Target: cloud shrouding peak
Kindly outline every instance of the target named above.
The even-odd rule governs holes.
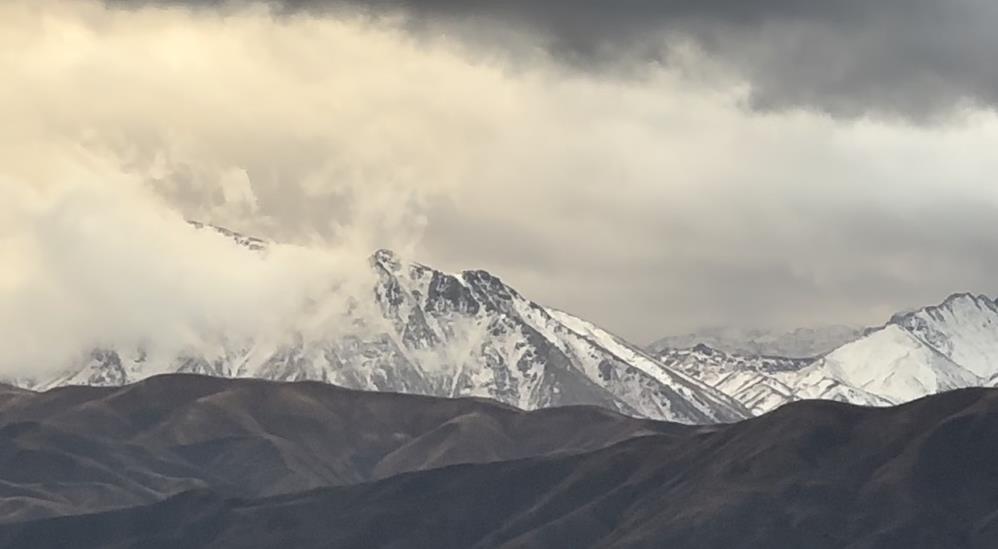
[[[216,231],[193,227],[149,193],[123,179],[110,180],[103,173],[102,182],[67,185],[42,192],[4,189],[0,211],[6,221],[0,241],[0,261],[5,266],[0,285],[0,327],[5,335],[0,347],[0,375],[28,376],[51,374],[82,360],[94,348],[140,349],[154,356],[170,357],[190,351],[251,344],[260,341],[286,342],[300,334],[317,337],[329,332],[348,333],[353,328],[345,313],[354,296],[372,287],[371,271],[361,257],[344,249],[312,249],[272,243],[263,251],[240,246]]]

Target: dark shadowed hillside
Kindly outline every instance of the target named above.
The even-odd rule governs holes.
[[[312,415],[294,446],[335,449],[327,470],[361,479],[461,461],[480,462],[400,474],[380,480],[267,497],[233,497],[202,479],[204,485],[157,503],[95,514],[17,522],[0,526],[0,544],[5,547],[357,547],[538,547],[788,547],[831,548],[996,547],[998,537],[998,390],[970,389],[941,394],[898,407],[874,409],[829,402],[808,401],[792,404],[759,418],[713,429],[673,428],[663,424],[637,423],[583,407],[525,414],[487,403],[348,392],[319,385],[288,385],[169,376],[121,390],[73,390],[9,397],[5,407],[24,417],[44,412],[64,426],[96,421],[113,426],[116,406],[136,401],[131,427],[115,426],[122,431],[136,430],[128,440],[157,442],[181,454],[198,432],[236,430],[232,425],[244,421],[248,432],[270,432],[281,422],[277,401],[302,418]],[[208,469],[219,475],[230,466],[249,484],[267,485],[265,472],[274,469],[266,451],[216,452],[209,444],[189,463],[210,463],[217,454],[229,465]],[[342,466],[351,458],[390,444],[369,442],[394,429],[425,433],[409,444],[353,467]],[[323,442],[326,422],[339,423],[340,444]],[[41,444],[53,455],[74,439],[53,437]],[[72,421],[50,411],[58,402],[76,410]],[[392,413],[394,399],[406,399],[409,412],[396,418]],[[159,394],[186,403],[176,407],[156,403]],[[367,435],[344,426],[361,419],[368,425]],[[609,443],[616,429],[618,444],[581,453],[575,452]],[[139,451],[120,455],[119,460],[144,460]],[[280,442],[270,451],[292,461]],[[318,389],[342,406],[322,401]],[[149,467],[178,467],[171,461]],[[196,421],[204,413],[218,419]]]
[[[185,490],[208,489],[227,496],[258,497],[371,480],[398,473],[461,463],[495,461],[592,450],[644,433],[685,433],[686,427],[629,418],[598,408],[557,408],[528,413],[493,401],[470,399],[442,399],[390,393],[370,393],[343,389],[323,383],[279,383],[245,379],[230,380],[190,375],[154,377],[129,386],[116,388],[68,387],[37,393],[8,387],[0,390],[0,520],[8,521],[150,503]]]

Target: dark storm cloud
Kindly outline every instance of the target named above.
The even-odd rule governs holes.
[[[994,108],[998,103],[998,66],[993,57],[998,48],[998,2],[987,0],[842,0],[831,2],[804,0],[711,1],[693,0],[620,0],[616,1],[532,0],[280,0],[269,2],[279,12],[335,15],[349,9],[375,16],[385,13],[405,15],[411,30],[451,33],[465,40],[522,53],[538,45],[573,67],[588,70],[616,70],[638,75],[644,62],[683,63],[677,57],[678,46],[691,44],[736,77],[750,82],[752,107],[765,110],[801,107],[849,117],[871,114],[904,117],[921,121],[948,115],[964,107]],[[240,2],[216,0],[152,0],[141,2],[111,0],[112,5],[179,4],[205,8],[238,6]],[[538,42],[524,46],[524,36]]]

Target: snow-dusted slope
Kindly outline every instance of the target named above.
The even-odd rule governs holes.
[[[155,356],[140,349],[101,349],[51,379],[37,380],[29,385],[41,389],[67,384],[120,385],[164,372],[187,372],[228,377],[256,377],[274,380],[318,380],[358,389],[414,393],[439,396],[483,396],[526,409],[575,404],[598,405],[629,414],[688,423],[731,422],[751,415],[737,400],[689,376],[666,367],[633,346],[573,316],[540,307],[483,270],[449,274],[415,263],[406,262],[387,250],[375,253],[369,262],[377,280],[369,295],[356,296],[356,316],[350,333],[324,333],[317,337],[296,336],[284,341],[255,341],[189,349],[180,355]],[[236,243],[259,251],[267,248],[265,242],[226,232]]]
[[[663,400],[667,403],[680,402],[692,408],[693,414],[703,414],[715,410],[727,408],[739,401],[722,392],[714,390],[708,391],[703,390],[704,384],[694,378],[674,369],[668,368],[630,344],[588,322],[561,311],[546,309],[547,314],[572,334],[566,337],[557,338],[568,342],[573,351],[579,349],[580,337],[588,349],[586,354],[592,356],[594,351],[602,350],[594,355],[599,359],[602,369],[606,359],[600,356],[605,351],[620,361],[653,378],[669,391],[669,397]],[[668,410],[670,414],[675,414],[677,410]]]
[[[832,352],[808,368],[821,372],[824,376],[877,395],[896,404],[938,392],[980,384],[982,380],[923,342],[899,325],[889,323],[887,326]]]

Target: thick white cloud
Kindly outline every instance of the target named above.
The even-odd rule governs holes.
[[[376,247],[389,246],[446,269],[487,267],[538,300],[576,312],[640,341],[706,324],[794,325],[827,322],[875,322],[893,310],[959,290],[996,291],[997,242],[988,227],[996,212],[998,124],[993,115],[971,111],[954,126],[916,127],[866,120],[841,121],[803,111],[762,114],[742,108],[750,90],[692,50],[682,72],[648,64],[641,78],[569,71],[539,53],[510,64],[441,37],[401,32],[392,20],[299,15],[274,17],[260,7],[220,12],[174,8],[109,9],[96,2],[23,2],[0,5],[0,211],[0,326],[9,336],[0,348],[0,364],[49,364],[91,345],[119,341],[181,346],[195,338],[277,331],[292,323],[309,291],[336,285],[332,307],[364,283],[364,259]],[[244,251],[224,251],[219,237],[188,228],[184,216],[320,248],[311,254],[289,246],[266,260]]]
[[[209,229],[197,230],[134,180],[80,169],[72,177],[79,182],[37,190],[6,181],[0,213],[6,221],[0,241],[0,264],[5,265],[0,285],[0,373],[30,375],[44,369],[63,367],[87,350],[101,346],[118,346],[174,355],[188,348],[220,348],[224,341],[237,342],[265,338],[279,341],[297,331],[350,329],[343,316],[350,297],[373,283],[363,257],[346,249],[311,249],[287,245],[270,245],[264,253],[233,245],[229,238]],[[322,310],[315,309],[314,298],[322,297]]]

